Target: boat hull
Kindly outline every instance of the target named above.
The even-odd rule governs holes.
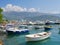
[[[9,34],[20,34],[29,33],[29,31],[28,30],[22,31],[14,31],[16,32],[7,30],[5,31]]]
[[[46,39],[50,37],[50,34],[45,36],[39,37],[34,38],[36,37],[33,38],[29,37],[26,37],[26,41],[40,41]]]
[[[51,30],[53,28],[49,28],[45,27],[45,30]]]
[[[40,41],[48,38],[49,36],[48,37],[40,38],[31,38],[25,40],[27,41]]]

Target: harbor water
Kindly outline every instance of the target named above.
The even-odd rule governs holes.
[[[22,34],[18,35],[17,34],[13,35],[15,34],[7,35],[5,33],[6,37],[3,36],[4,39],[3,42],[4,45],[60,45],[60,30],[59,32],[60,25],[52,25],[52,29],[50,30],[52,34],[51,35],[49,38],[41,41],[31,42],[27,42],[25,38],[26,37],[24,36],[28,34]],[[33,29],[29,31],[31,32],[27,33],[30,34],[42,32],[45,30],[43,29],[39,29],[37,30]]]

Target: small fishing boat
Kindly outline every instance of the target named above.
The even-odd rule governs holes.
[[[50,37],[51,33],[52,32],[44,32],[35,34],[26,35],[26,41],[36,41],[43,40],[49,37]]]
[[[45,23],[45,25],[51,25],[56,24],[54,23],[56,22],[47,20]]]
[[[45,26],[44,29],[47,30],[51,30],[52,28],[52,26]]]
[[[43,26],[34,26],[35,29],[43,29],[45,27]]]
[[[29,29],[23,29],[13,28],[9,28],[5,31],[10,34],[12,33],[15,34],[19,34],[28,33],[29,31]]]

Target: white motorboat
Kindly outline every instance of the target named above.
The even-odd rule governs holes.
[[[12,33],[19,34],[28,33],[29,31],[29,29],[24,29],[12,28],[8,28],[10,29],[6,29],[7,33]]]
[[[26,41],[36,41],[43,40],[49,37],[50,37],[51,33],[52,32],[44,32],[35,34],[26,35]]]

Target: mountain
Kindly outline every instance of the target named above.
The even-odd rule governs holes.
[[[38,20],[58,20],[56,19],[60,20],[60,17],[56,15],[60,15],[58,14],[49,14],[45,13],[33,12],[3,12],[5,18],[9,20],[19,20],[23,19],[30,20],[35,20],[33,21]]]
[[[60,17],[52,15],[40,15],[42,16],[37,16],[33,18],[30,18],[34,20],[39,20],[44,21],[49,20],[53,21],[60,20]]]

